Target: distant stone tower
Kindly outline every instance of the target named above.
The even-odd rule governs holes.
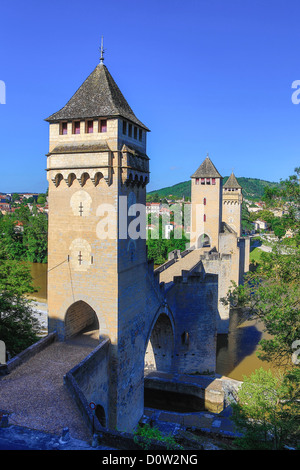
[[[239,238],[241,235],[241,225],[242,203],[243,199],[242,192],[242,188],[236,179],[236,178],[233,172],[223,186],[223,200],[222,217],[223,221],[227,223],[236,233]]]
[[[219,236],[222,220],[222,177],[216,169],[208,155],[197,170],[191,177],[191,234],[190,245],[196,248],[208,247],[213,248],[215,247],[218,252],[219,248]]]
[[[145,237],[136,238],[127,234],[129,225],[136,213],[127,209],[134,203],[146,205],[146,186],[149,176],[149,160],[146,154],[146,136],[148,129],[134,114],[102,60],[63,108],[46,119],[50,126],[49,152],[47,156],[47,170],[49,185],[48,302],[49,331],[56,331],[62,340],[69,338],[93,322],[98,324],[100,336],[108,336],[111,342],[109,365],[108,402],[102,404],[108,416],[110,428],[128,429],[137,423],[143,412],[144,339],[139,341],[143,328],[140,313],[145,311],[146,256]]]

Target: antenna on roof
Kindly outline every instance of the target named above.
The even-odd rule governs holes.
[[[104,55],[103,40],[103,36],[101,36],[101,46],[100,50],[101,54],[100,59],[100,63],[102,63],[103,65],[104,59]]]

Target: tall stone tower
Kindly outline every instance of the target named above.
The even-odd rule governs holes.
[[[239,238],[241,235],[241,224],[242,204],[243,198],[242,193],[242,189],[240,185],[237,181],[233,172],[223,186],[223,221],[227,223],[236,233]]]
[[[146,154],[146,136],[148,129],[135,115],[102,60],[63,108],[46,119],[50,123],[49,152],[47,156],[47,171],[49,184],[48,303],[49,331],[57,330],[60,339],[64,340],[77,333],[95,320],[99,327],[99,335],[109,337],[111,343],[109,365],[109,403],[103,404],[109,415],[108,427],[129,430],[143,414],[143,380],[144,342],[139,340],[143,327],[140,313],[145,311],[146,254],[145,237],[136,235],[137,229],[133,216],[139,216],[142,221],[145,217],[146,187],[149,177],[149,160]],[[142,204],[137,212],[131,206],[135,204]]]
[[[196,248],[201,248],[207,246],[219,250],[219,236],[222,219],[222,177],[216,169],[208,155],[201,165],[191,177],[191,235],[190,244]]]

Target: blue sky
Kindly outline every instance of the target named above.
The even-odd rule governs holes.
[[[101,35],[104,35],[105,63],[138,118],[150,128],[147,152],[150,158],[151,180],[148,191],[188,180],[208,153],[219,171],[224,177],[234,170],[236,176],[254,177],[274,181],[287,178],[300,163],[300,106],[292,103],[292,82],[300,79],[299,45],[300,41],[300,0],[139,0],[90,0],[86,2],[75,0],[14,1],[2,0],[0,8],[0,79],[6,84],[6,104],[0,104],[0,192],[19,191],[45,191],[47,186],[46,175],[46,154],[48,150],[48,124],[43,120],[64,105],[98,63]]]

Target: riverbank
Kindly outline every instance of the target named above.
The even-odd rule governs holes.
[[[48,333],[48,306],[47,302],[43,301],[33,298],[31,298],[32,302],[32,306],[34,314],[34,315],[39,321],[41,329],[41,335],[42,337],[47,335]]]

